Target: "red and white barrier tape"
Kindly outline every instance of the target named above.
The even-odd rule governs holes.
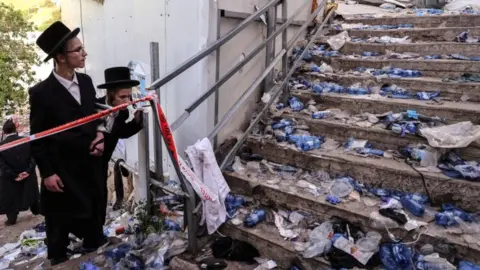
[[[208,189],[209,188],[201,182],[195,174],[178,155],[173,136],[168,122],[155,94],[153,93],[142,98],[138,99],[110,108],[80,119],[67,123],[63,125],[28,136],[0,146],[0,152],[14,147],[47,137],[85,124],[96,120],[118,111],[124,109],[130,105],[141,102],[152,101],[155,105],[153,109],[157,116],[158,124],[163,135],[168,149],[173,155],[174,160],[179,166],[182,173],[189,182],[200,197],[204,200],[216,201],[219,197]]]
[[[71,122],[65,124],[60,126],[37,133],[24,138],[22,138],[0,146],[0,152],[23,144],[27,143],[50,136],[85,124],[94,121],[110,114],[118,111],[124,109],[130,105],[141,102],[149,101],[155,98],[153,96],[146,96],[146,97],[134,100],[128,103],[122,104],[111,108]]]

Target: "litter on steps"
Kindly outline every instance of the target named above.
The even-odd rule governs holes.
[[[315,213],[301,210],[277,208],[273,209],[260,205],[265,201],[264,195],[247,198],[237,195],[229,195],[228,208],[235,208],[235,216],[228,221],[234,226],[256,227],[263,223],[269,226],[275,226],[277,232],[285,241],[293,243],[296,251],[305,259],[325,257],[334,269],[357,267],[371,269],[382,266],[388,269],[398,269],[403,266],[407,269],[456,269],[457,262],[450,261],[442,252],[440,244],[436,244],[430,249],[423,244],[430,230],[435,231],[443,230],[448,234],[474,237],[470,241],[480,241],[477,234],[480,230],[479,221],[476,215],[462,210],[451,204],[444,204],[439,208],[431,206],[428,196],[416,193],[408,193],[398,190],[381,188],[365,185],[347,176],[331,177],[324,171],[310,172],[297,168],[286,167],[263,160],[257,161],[259,169],[243,176],[260,186],[281,190],[302,197],[311,194],[320,200],[325,197],[329,204],[332,198],[336,199],[335,207],[345,204],[345,211],[354,211],[363,205],[364,210],[356,215],[365,215],[365,221],[369,221],[368,230],[351,223],[347,219],[335,218],[319,221],[315,217]],[[399,228],[412,232],[413,239],[401,238],[395,235]],[[475,265],[469,262],[463,262],[462,265]],[[439,267],[437,268],[420,268],[422,267]]]

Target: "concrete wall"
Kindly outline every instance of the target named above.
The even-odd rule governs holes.
[[[70,27],[82,27],[80,37],[84,43],[88,54],[85,72],[93,78],[95,85],[103,82],[103,72],[107,67],[126,65],[132,60],[143,62],[149,70],[150,64],[149,42],[158,42],[160,49],[160,76],[162,77],[216,39],[217,15],[217,8],[242,13],[254,13],[254,5],[263,6],[268,0],[248,0],[244,1],[228,0],[177,0],[173,1],[143,0],[124,0],[121,4],[113,0],[106,0],[103,5],[91,0],[61,0],[62,20]],[[213,53],[166,85],[161,90],[161,102],[170,123],[177,119],[186,107],[204,92],[215,82],[215,53]],[[266,33],[266,26],[259,22],[254,22],[238,35],[221,48],[220,59],[220,77],[245,56],[264,40]],[[264,50],[225,84],[220,90],[220,119],[260,74],[265,67],[265,55]],[[213,96],[190,116],[188,120],[174,134],[179,154],[189,145],[206,136],[213,129],[214,100]],[[229,136],[235,130],[245,128],[258,101],[260,93],[260,88],[220,134],[220,142]],[[137,139],[133,138],[127,141],[127,150],[130,166],[135,166],[137,159]],[[220,18],[221,34],[225,34],[240,23],[241,19]],[[293,13],[295,9],[307,0],[289,0],[289,14]],[[303,13],[296,20],[306,19],[311,7],[307,7]],[[281,47],[281,34],[276,41],[277,52]],[[297,30],[293,28],[287,32],[290,39]],[[165,170],[168,165],[167,153],[164,152]],[[153,160],[153,143],[151,143],[151,159]],[[150,76],[147,76],[147,85],[151,83]],[[277,14],[281,16],[280,9]]]

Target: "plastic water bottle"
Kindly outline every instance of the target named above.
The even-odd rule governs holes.
[[[390,270],[403,269],[414,269],[412,263],[412,259],[413,255],[411,249],[403,244],[399,243],[400,244],[386,244],[381,246],[379,252],[380,258],[382,262],[386,269]]]
[[[320,148],[320,147],[324,140],[324,138],[320,136],[300,135],[291,135],[290,137],[289,135],[289,140],[291,143],[295,143],[296,146],[303,151],[307,151],[316,149]]]
[[[444,211],[446,212],[440,212],[435,214],[435,223],[440,226],[450,227],[451,226],[458,225],[458,223],[455,219],[455,215],[452,213],[448,211]]]
[[[323,111],[319,111],[315,112],[312,113],[312,118],[315,119],[323,119],[333,116],[333,113],[331,111],[327,110]]]
[[[440,92],[438,91],[436,92],[419,92],[415,94],[415,97],[420,100],[429,100],[433,98],[439,97],[440,96]]]
[[[421,261],[417,263],[417,269],[428,270],[450,270],[451,268],[450,266],[440,263],[438,263]]]
[[[406,148],[402,148],[399,150],[401,154],[412,159],[416,161],[420,161],[427,155],[426,151],[416,148],[404,147]]]
[[[458,270],[480,270],[480,265],[476,265],[470,262],[466,261],[460,261],[459,265],[458,266]]]
[[[362,52],[362,56],[369,57],[374,56],[378,56],[381,54],[377,52]]]
[[[338,197],[331,195],[327,195],[326,200],[328,202],[331,204],[336,205],[342,202]]]
[[[338,56],[340,55],[338,51],[325,51],[323,55],[326,57],[333,57]]]
[[[403,207],[405,208],[414,215],[418,217],[422,217],[424,215],[425,211],[425,209],[421,204],[414,200],[410,199],[406,196],[405,196],[401,198],[400,201]]]
[[[181,229],[180,225],[173,221],[168,219],[165,219],[163,223],[163,228],[168,231],[181,231]]]
[[[347,89],[347,93],[349,94],[358,95],[366,95],[371,93],[369,89],[358,87],[350,87]]]
[[[357,140],[353,137],[350,137],[344,145],[345,148],[348,149],[367,148],[371,148],[372,146],[372,145],[369,141],[365,140]]]
[[[441,55],[436,54],[434,55],[428,55],[424,56],[424,59],[428,60],[432,60],[441,59]]]
[[[255,210],[246,217],[244,221],[244,226],[249,228],[253,227],[259,223],[265,220],[266,211],[265,213],[265,211],[261,209],[256,209],[258,210]]]
[[[279,110],[281,110],[285,108],[285,105],[282,103],[277,103],[276,105],[276,109]]]
[[[371,155],[382,156],[384,155],[384,151],[378,149],[366,148],[359,148],[355,150],[357,151],[356,152],[360,154],[367,155]]]
[[[304,105],[298,98],[294,97],[290,97],[289,100],[289,104],[290,108],[294,111],[302,111],[300,110],[304,109]]]
[[[292,121],[284,119],[281,119],[281,120],[272,124],[272,128],[274,129],[278,129],[293,125]]]
[[[298,81],[299,83],[304,85],[304,86],[308,88],[312,86],[311,85],[310,81],[300,78],[299,80],[298,78]]]
[[[312,91],[315,93],[319,93],[317,94],[323,93],[323,87],[319,84],[314,84],[312,87]]]
[[[423,205],[428,203],[429,198],[425,195],[416,193],[412,194],[406,194],[405,197],[409,199],[413,200]]]

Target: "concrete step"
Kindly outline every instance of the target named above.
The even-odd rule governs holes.
[[[312,119],[310,115],[306,115],[302,113],[285,113],[280,117],[287,118],[293,118],[299,121],[302,121],[310,127],[309,132],[313,135],[324,136],[333,139],[342,143],[347,141],[351,137],[367,140],[371,142],[375,148],[385,150],[398,150],[399,147],[403,147],[412,144],[429,144],[425,138],[415,135],[407,134],[403,137],[399,134],[394,133],[393,131],[387,130],[377,126],[367,127],[363,127],[345,123],[341,120],[334,119],[330,118],[326,119]],[[480,144],[475,142],[468,147],[460,149],[460,155],[467,160],[475,160],[480,159]]]
[[[311,72],[299,74],[296,76],[301,76],[308,80],[312,81],[316,80],[333,82],[347,86],[360,82],[364,85],[375,85],[394,84],[405,89],[415,92],[426,91],[440,91],[442,98],[450,99],[453,101],[460,101],[460,98],[464,95],[469,97],[468,101],[475,102],[480,102],[480,83],[470,83],[444,82],[437,78],[428,77],[410,78],[376,78],[372,76],[347,74],[324,74]]]
[[[248,140],[247,145],[255,153],[261,154],[266,159],[273,162],[290,165],[310,171],[315,171],[322,169],[333,175],[343,175],[347,174],[360,182],[378,187],[396,189],[400,187],[402,191],[425,193],[421,175],[404,162],[386,158],[368,158],[347,153],[343,149],[329,150],[318,149],[306,152],[299,151],[295,146],[277,142],[273,139],[262,139],[251,136]],[[461,208],[473,212],[478,212],[480,209],[480,183],[447,177],[441,173],[422,172],[427,187],[431,196],[435,203],[452,202]]]
[[[266,224],[266,222],[262,222],[251,228],[244,227],[243,224],[237,226],[232,224],[231,222],[227,222],[220,228],[220,232],[233,238],[236,239],[248,242],[258,249],[263,257],[271,259],[275,261],[279,267],[279,269],[288,269],[293,259],[297,257],[302,258],[295,249],[294,242],[285,240],[283,238],[279,233],[277,228],[272,224]],[[302,259],[303,264],[310,269],[329,269],[329,262],[322,258],[317,257],[310,259]]]
[[[401,38],[408,36],[413,40],[440,41],[452,41],[461,33],[465,31],[469,31],[470,35],[475,36],[480,36],[480,27],[436,27],[434,28],[410,28],[402,29],[380,30],[361,30],[351,29],[347,30],[350,37],[361,38],[388,36],[394,37]],[[330,31],[332,35],[337,34],[345,30],[340,30],[334,29]]]
[[[341,52],[343,54],[360,54],[363,52],[377,52],[383,54],[385,54],[387,50],[397,53],[419,53],[421,56],[438,54],[442,55],[455,54],[459,54],[465,56],[480,56],[480,43],[469,43],[447,42],[427,42],[403,44],[385,44],[361,42],[348,42],[342,47]]]
[[[432,77],[448,78],[460,76],[465,73],[479,73],[480,69],[480,61],[448,60],[442,60],[406,59],[389,59],[385,60],[377,59],[358,59],[346,58],[342,56],[339,57],[329,58],[314,56],[313,59],[316,63],[320,64],[323,62],[329,63],[333,68],[345,71],[354,70],[358,67],[361,67],[379,69],[388,66],[405,69],[418,70],[422,72],[423,76]]]
[[[315,196],[307,192],[300,188],[296,187],[294,183],[282,182],[275,184],[268,184],[266,180],[274,180],[272,179],[264,179],[260,182],[254,177],[249,177],[241,176],[235,173],[226,173],[225,176],[232,190],[242,192],[258,200],[263,204],[272,207],[286,208],[290,210],[301,210],[309,212],[316,218],[320,220],[327,220],[333,217],[343,217],[353,224],[359,226],[366,232],[376,230],[383,234],[383,240],[385,241],[389,239],[385,230],[380,230],[377,228],[372,228],[370,217],[371,212],[378,211],[378,206],[368,206],[362,202],[343,200],[345,201],[337,205],[331,205],[325,201],[325,195]],[[461,237],[449,234],[446,232],[445,228],[438,226],[433,222],[428,224],[428,231],[420,237],[419,242],[415,245],[418,247],[426,243],[432,244],[435,248],[439,243],[449,244],[455,247],[457,253],[455,257],[478,262],[480,249],[476,243],[468,243]],[[406,230],[398,228],[390,231],[398,238],[404,238],[407,234]],[[431,221],[432,217],[425,217],[421,219],[425,222]],[[409,241],[408,236],[404,241]]]
[[[460,15],[437,15],[415,16],[390,17],[368,18],[364,16],[352,16],[345,18],[345,23],[353,24],[354,23],[362,23],[365,25],[388,25],[409,24],[413,24],[417,28],[433,28],[441,26],[444,27],[469,27],[480,26],[480,15],[473,15],[464,14]]]
[[[337,108],[355,114],[367,112],[375,114],[382,114],[391,111],[395,113],[410,110],[415,110],[419,113],[429,116],[437,116],[445,119],[449,122],[470,121],[476,124],[480,123],[480,104],[468,102],[454,102],[442,101],[441,104],[434,101],[428,101],[409,99],[391,99],[386,97],[369,95],[361,95],[333,94],[329,93],[325,94],[318,94],[308,91],[292,91],[292,94],[305,102],[312,100],[326,108]]]

